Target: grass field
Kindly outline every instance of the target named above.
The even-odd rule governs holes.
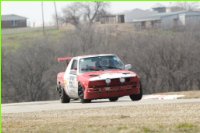
[[[42,29],[43,28],[21,28],[17,29],[8,29],[1,31],[3,32],[2,37],[2,45],[5,46],[10,46],[12,48],[17,48],[21,46],[26,45],[28,45],[24,43],[30,42],[28,41],[36,39],[43,37],[44,35]],[[59,39],[56,37],[60,37],[58,36],[63,35],[63,30],[59,30],[54,28],[47,28],[49,29],[45,29],[45,37],[51,38],[54,39]]]
[[[45,27],[45,36],[43,33],[42,27],[30,28],[22,28],[10,29],[6,29],[2,30],[2,46],[8,46],[8,49],[17,48],[19,48],[29,43],[29,41],[34,41],[43,37],[48,38],[59,41],[59,37],[62,36],[66,36],[65,32],[66,33],[72,34],[70,33],[76,29],[71,25],[67,25],[67,26],[60,27],[59,29],[56,29],[56,27]],[[110,34],[115,38],[118,34],[118,36],[122,36],[122,34],[125,36],[129,36],[130,32],[132,34],[136,34],[140,35],[140,34],[144,36],[152,33],[156,34],[173,35],[173,32],[165,31],[166,32],[160,31],[156,31],[158,30],[152,31],[144,31],[138,32],[140,31],[135,31],[132,24],[98,24],[96,25],[95,26],[97,31],[100,32],[105,32],[104,34],[108,32],[108,34]]]
[[[31,132],[38,132],[43,133],[48,132],[53,133],[57,132],[82,133],[103,133],[101,132],[110,133],[160,133],[196,133],[200,132],[200,104],[196,103],[190,104],[168,104],[146,105],[141,105],[126,107],[110,107],[94,109],[64,110],[66,111],[54,111],[48,112],[48,111],[33,113],[4,114],[3,113],[2,122],[3,132],[12,132],[16,133]]]

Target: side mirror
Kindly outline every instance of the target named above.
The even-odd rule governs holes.
[[[125,66],[125,70],[130,70],[132,67],[132,65],[130,64],[126,64]]]
[[[75,75],[77,74],[77,70],[70,70],[70,74]]]

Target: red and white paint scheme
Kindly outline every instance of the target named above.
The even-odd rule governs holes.
[[[57,90],[59,93],[62,103],[69,103],[71,99],[80,99],[82,103],[86,103],[90,102],[95,99],[103,99],[108,98],[111,102],[117,101],[119,97],[126,96],[130,96],[131,100],[135,101],[142,99],[142,88],[139,77],[135,72],[129,70],[132,66],[129,64],[125,65],[119,58],[119,57],[113,54],[100,54],[98,55],[88,55],[84,56],[70,57],[58,58],[58,62],[66,62],[66,68],[65,72],[60,72],[57,76]]]

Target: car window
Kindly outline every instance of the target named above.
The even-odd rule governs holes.
[[[79,65],[80,69],[79,67],[81,73],[92,71],[106,70],[111,69],[123,69],[124,67],[124,65],[120,59],[116,56],[99,56],[95,57],[92,57],[80,59],[80,63]]]
[[[71,68],[71,70],[77,70],[77,60],[73,60]]]

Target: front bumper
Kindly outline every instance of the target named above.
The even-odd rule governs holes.
[[[93,88],[87,88],[85,92],[84,93],[84,99],[101,99],[115,97],[119,97],[135,94],[139,94],[140,92],[140,91],[139,87],[134,87],[131,85],[127,85],[125,86],[121,86],[109,87]]]

